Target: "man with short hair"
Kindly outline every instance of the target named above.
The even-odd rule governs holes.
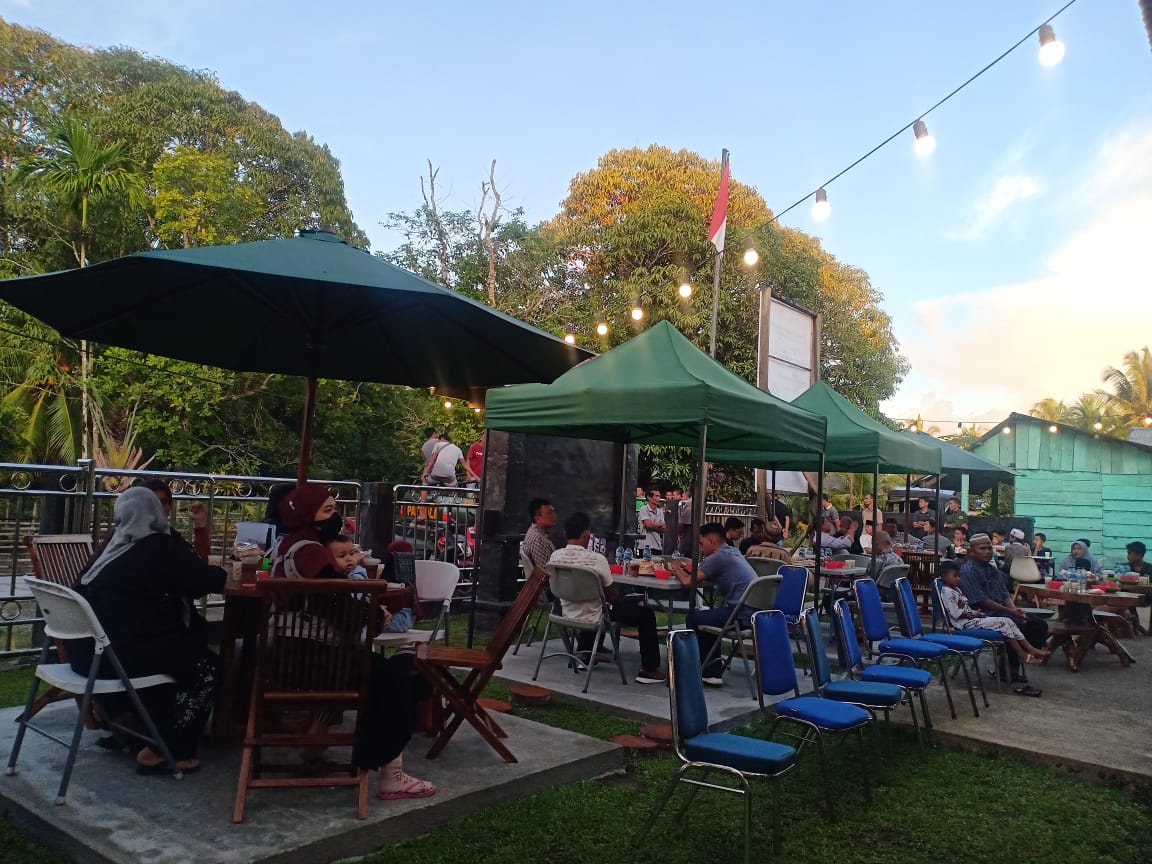
[[[479,480],[483,472],[484,458],[484,437],[482,433],[480,438],[470,446],[467,455],[467,459],[468,465],[476,479]]]
[[[446,431],[439,436],[440,439],[426,463],[422,479],[430,485],[452,487],[457,486],[457,478],[456,469],[458,464],[463,468],[468,480],[480,480],[472,471],[459,447],[454,444]]]
[[[538,498],[532,500],[529,505],[529,512],[532,523],[527,530],[521,545],[521,553],[537,568],[544,569],[555,549],[550,534],[557,524],[558,518],[555,508],[547,499]]]
[[[791,555],[779,545],[783,535],[778,524],[774,522],[766,526],[763,535],[758,543],[746,548],[745,557],[749,559],[759,557],[780,560],[788,564],[794,563]]]
[[[640,531],[643,543],[654,555],[663,552],[663,538],[665,526],[663,510],[660,505],[660,490],[652,489],[647,492],[645,505],[641,508],[638,518]]]
[[[882,520],[881,515],[875,506],[874,497],[871,493],[865,493],[863,497],[863,504],[855,506],[854,510],[861,513],[861,523],[866,528],[871,524],[873,532],[878,529]]]
[[[1051,574],[1053,551],[1046,545],[1047,535],[1041,532],[1035,532],[1033,539],[1033,556],[1038,559],[1037,564],[1040,574],[1047,576]]]
[[[936,521],[932,518],[925,520],[926,527],[924,536],[921,538],[927,550],[935,552],[942,558],[952,558],[954,555],[954,549],[953,544],[948,541],[946,537],[936,531]]]
[[[884,531],[877,531],[873,536],[873,543],[875,550],[875,560],[869,563],[867,577],[876,580],[886,567],[904,564],[903,559],[892,550],[890,536]],[[891,588],[881,590],[882,595]]]
[[[613,581],[609,564],[605,556],[588,549],[591,519],[586,513],[576,512],[565,520],[566,546],[553,552],[547,563],[584,566],[595,570],[600,578],[610,605],[610,617],[613,622],[637,628],[641,660],[641,667],[634,681],[641,684],[665,683],[667,679],[661,665],[658,634],[655,613],[645,605],[641,596],[630,598],[621,597]],[[600,604],[594,601],[578,603],[561,599],[562,615],[581,621],[597,622],[601,614]],[[577,638],[580,656],[590,663],[595,632],[580,630]]]
[[[967,524],[967,515],[960,508],[958,499],[953,497],[948,500],[945,513],[943,519],[943,527],[948,530],[953,530]]]
[[[908,536],[899,531],[895,518],[890,517],[883,522],[883,529],[888,535],[892,543],[896,543],[905,544],[909,542]]]
[[[792,512],[789,506],[783,501],[779,495],[771,496],[772,511],[774,519],[779,523],[783,536],[786,537],[790,535],[792,520]]]
[[[1152,576],[1152,564],[1145,562],[1144,557],[1147,552],[1147,547],[1142,541],[1133,541],[1126,545],[1127,562],[1128,561],[1130,572],[1143,576]]]
[[[749,536],[741,540],[738,546],[740,553],[746,555],[750,547],[757,545],[764,541],[766,526],[765,520],[759,517],[753,517],[750,523]]]
[[[820,536],[819,540],[821,550],[827,550],[833,552],[844,552],[849,550],[852,544],[852,538],[844,537],[833,533],[834,527],[830,518],[825,516],[821,517],[820,528]]]
[[[678,506],[677,527],[677,541],[678,551],[683,555],[691,555],[692,537],[692,528],[694,520],[694,502],[691,494],[686,494],[680,501]]]
[[[821,505],[820,514],[822,518],[828,518],[831,522],[836,523],[839,518],[839,512],[832,504],[828,493],[823,493],[821,499]]]
[[[714,521],[701,526],[700,535],[701,559],[697,582],[710,581],[725,598],[726,606],[705,609],[697,608],[689,611],[685,624],[697,632],[701,658],[707,656],[716,640],[716,636],[698,631],[701,626],[723,627],[751,581],[756,578],[756,573],[748,562],[734,547],[727,544],[725,526]],[[702,672],[704,685],[722,687],[723,660],[720,651]],[[670,565],[673,574],[684,587],[692,587],[691,563],[673,559]],[[749,626],[751,615],[739,617],[741,627]]]
[[[932,517],[932,512],[929,508],[929,503],[928,499],[923,497],[918,500],[918,510],[912,514],[911,533],[918,538],[922,538],[926,531],[926,524],[928,519]]]
[[[725,540],[728,546],[736,547],[743,536],[745,528],[744,522],[739,517],[731,516],[726,519],[724,524]]]
[[[855,514],[845,513],[840,516],[838,523],[838,529],[835,533],[835,537],[843,539],[847,537],[851,542],[848,548],[848,552],[852,554],[863,554],[863,550],[860,538],[860,527],[856,520]]]
[[[968,529],[962,526],[954,529],[953,534],[953,541],[954,549],[958,550],[962,549],[967,551],[968,547]]]
[[[420,451],[422,465],[426,465],[428,460],[439,441],[439,438],[434,427],[426,427],[424,430],[425,440],[421,446]]]
[[[1048,626],[1044,621],[1033,617],[1016,607],[1007,588],[1003,575],[993,563],[993,546],[991,538],[987,534],[979,533],[971,537],[969,551],[961,568],[961,589],[972,607],[983,611],[991,616],[1010,617],[1017,623],[1028,642],[1037,648],[1043,648],[1048,634]],[[1027,683],[1018,659],[1013,658],[1012,681]],[[1009,670],[1001,670],[1001,675],[1006,675]]]

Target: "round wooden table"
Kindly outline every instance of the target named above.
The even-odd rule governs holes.
[[[1128,609],[1144,604],[1143,594],[1124,592],[1095,594],[1070,592],[1050,589],[1046,586],[1024,583],[1019,586],[1019,591],[1034,601],[1042,601],[1048,605],[1059,607],[1058,624],[1053,626],[1047,647],[1051,650],[1062,648],[1066,656],[1069,669],[1074,672],[1079,671],[1082,658],[1098,643],[1105,645],[1119,659],[1122,666],[1127,667],[1135,661],[1120,641],[1095,618],[1094,611],[1103,607]]]

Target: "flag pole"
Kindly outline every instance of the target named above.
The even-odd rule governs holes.
[[[711,324],[709,353],[711,357],[716,358],[717,329],[720,285],[723,255],[725,246],[726,222],[728,199],[729,173],[729,151],[725,148],[722,152],[722,167],[720,184],[709,230],[708,238],[716,248],[713,279]]]

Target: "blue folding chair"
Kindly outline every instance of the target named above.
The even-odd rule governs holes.
[[[668,632],[669,692],[675,753],[684,764],[668,784],[635,841],[637,845],[643,840],[681,781],[693,787],[676,818],[685,812],[700,787],[744,795],[744,863],[750,863],[751,795],[750,777],[767,778],[773,781],[774,845],[778,852],[781,844],[779,791],[776,779],[795,765],[797,750],[790,746],[731,733],[709,732],[707,709],[701,677],[699,648],[696,634],[688,629]],[[728,786],[708,781],[708,775],[716,772],[735,778],[740,785]],[[694,771],[700,776],[688,776]]]
[[[759,704],[762,710],[766,710],[765,695],[779,696],[790,691],[796,695],[770,705],[775,715],[769,734],[774,732],[781,720],[801,727],[801,734],[784,732],[799,740],[798,751],[811,740],[817,745],[824,785],[829,818],[836,819],[829,780],[823,738],[824,733],[840,734],[855,733],[858,743],[866,798],[871,796],[868,774],[864,767],[866,759],[862,730],[873,720],[869,711],[856,705],[810,696],[801,696],[792,657],[786,618],[778,609],[756,612],[751,619],[755,649]]]
[[[932,613],[932,622],[933,632],[941,625],[945,633],[960,635],[980,640],[992,651],[997,671],[1007,669],[1008,647],[1005,636],[998,631],[979,627],[965,628],[957,628],[947,613],[942,600],[943,582],[939,576],[932,580],[930,593]],[[1004,675],[996,674],[1000,689],[1003,689]],[[979,668],[975,672],[979,676]]]
[[[960,669],[964,674],[974,716],[980,717],[966,660],[971,659],[972,665],[985,707],[989,706],[982,678],[979,673],[979,656],[986,646],[982,640],[960,635],[924,632],[919,610],[908,579],[903,577],[896,580],[894,587],[897,618],[902,636],[913,641],[924,641],[944,647],[958,660]]]
[[[781,580],[773,608],[783,613],[798,654],[802,654],[800,620],[804,606],[810,574],[805,567],[784,564],[777,572]]]
[[[871,579],[858,579],[853,582],[853,589],[868,650],[872,652],[872,643],[879,643],[879,650],[882,655],[893,655],[910,659],[917,667],[937,665],[951,715],[954,720],[956,715],[944,660],[950,653],[946,647],[919,639],[892,638],[885,616],[883,606],[876,583]],[[973,696],[972,704],[975,710],[975,701]]]
[[[881,655],[880,660],[892,658],[898,660],[898,664],[880,662],[866,665],[858,642],[854,623],[848,602],[842,599],[834,602],[832,622],[832,627],[836,640],[840,665],[850,677],[861,682],[877,682],[899,686],[907,694],[909,707],[919,740],[923,744],[912,695],[916,694],[920,702],[926,732],[931,729],[931,720],[925,694],[927,688],[931,683],[932,677],[929,672],[915,667],[915,660],[901,655]],[[911,666],[901,665],[907,661]]]
[[[823,645],[818,615],[815,609],[808,609],[803,614],[803,623],[811,664],[814,692],[821,697],[860,706],[871,712],[882,711],[888,736],[890,741],[890,711],[901,704],[906,692],[898,685],[880,682],[855,680],[850,677],[833,681],[830,664]]]

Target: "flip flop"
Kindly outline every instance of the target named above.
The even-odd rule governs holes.
[[[1029,685],[1026,685],[1021,687],[1013,688],[1013,693],[1019,695],[1034,697],[1040,697],[1042,694],[1042,690],[1033,687]]]
[[[377,799],[382,801],[415,799],[431,797],[438,791],[436,786],[427,781],[412,777],[408,777],[409,781],[402,789],[390,792],[378,791],[376,795]]]
[[[173,773],[166,762],[160,762],[152,765],[137,764],[136,773],[141,776],[151,776],[170,775]],[[186,775],[198,772],[202,766],[198,763],[191,766],[182,768],[177,766],[179,770],[182,774]]]

